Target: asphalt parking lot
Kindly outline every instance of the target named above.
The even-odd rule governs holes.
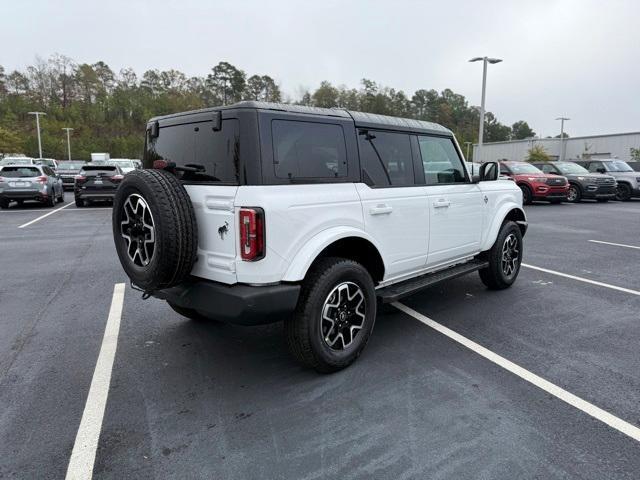
[[[79,209],[67,202],[53,213],[36,206],[0,211],[0,478],[65,478],[80,426],[100,433],[95,454],[94,478],[314,479],[319,478],[582,478],[639,478],[640,445],[639,441],[545,389],[390,305],[382,309],[370,342],[362,357],[350,369],[328,376],[299,368],[288,356],[281,325],[245,327],[187,321],[157,299],[142,300],[140,294],[126,286],[118,333],[105,337],[105,326],[113,308],[114,285],[126,282],[112,243],[110,207]],[[640,427],[640,200],[623,203],[564,205],[536,204],[526,208],[531,228],[525,238],[525,264],[513,289],[488,292],[475,275],[454,280],[404,300],[403,305],[445,327],[612,416],[624,426]],[[108,378],[94,376],[99,354],[107,346],[116,356]],[[104,415],[91,416],[100,400],[107,401]],[[94,384],[105,397],[86,399]]]

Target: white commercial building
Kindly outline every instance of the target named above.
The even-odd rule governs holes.
[[[631,159],[630,148],[640,148],[640,132],[625,133],[565,138],[563,143],[559,138],[535,138],[500,142],[484,143],[479,153],[477,143],[473,147],[473,160],[478,162],[504,160],[521,161],[525,160],[530,149],[535,145],[540,145],[545,149],[552,159],[559,159],[561,144],[563,144],[565,152],[564,159],[569,160],[583,158],[618,158],[625,161]]]

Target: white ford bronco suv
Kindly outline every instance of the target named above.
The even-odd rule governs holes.
[[[234,105],[151,118],[147,125],[143,169],[127,173],[116,194],[113,211],[113,234],[119,259],[133,286],[154,297],[165,300],[176,312],[193,319],[215,319],[243,325],[255,325],[283,320],[289,349],[300,362],[321,372],[332,372],[348,366],[361,354],[373,329],[378,302],[391,302],[442,281],[478,270],[481,279],[491,290],[509,287],[518,276],[523,250],[522,239],[527,227],[520,189],[511,181],[499,180],[497,163],[483,163],[478,177],[471,177],[453,133],[439,124],[351,111],[243,101]]]

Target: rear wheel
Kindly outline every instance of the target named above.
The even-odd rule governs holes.
[[[0,199],[0,208],[4,209],[8,209],[9,207],[10,201],[6,199]]]
[[[523,184],[524,185],[519,185],[520,189],[522,190],[523,198],[523,204],[525,205],[529,205],[531,204],[533,199],[533,195],[531,190],[528,186]]]
[[[52,192],[50,196],[48,197],[47,201],[47,205],[50,207],[55,207],[57,200],[55,194],[55,190],[52,190]]]
[[[75,199],[75,203],[76,207],[81,208],[85,206],[83,200],[76,197]]]
[[[522,257],[523,250],[522,235],[519,227],[515,222],[509,221],[504,223],[492,248],[486,254],[489,264],[487,268],[479,270],[479,274],[482,281],[488,288],[495,290],[505,289],[511,286],[515,281],[519,273]]]
[[[580,202],[581,198],[581,193],[580,189],[577,185],[573,184],[571,184],[568,191],[567,196],[567,201],[574,203],[576,203]]]
[[[61,189],[60,194],[58,198],[58,202],[61,203],[65,202],[64,201],[64,189]]]
[[[308,273],[303,285],[294,316],[285,320],[285,328],[288,346],[293,356],[301,363],[322,373],[335,372],[348,366],[356,360],[365,347],[374,326],[377,306],[374,284],[369,272],[360,264],[351,260],[340,258],[326,258],[317,262]]]
[[[630,186],[628,184],[624,183],[618,183],[616,196],[616,200],[621,201],[626,201],[630,199],[632,191]]]

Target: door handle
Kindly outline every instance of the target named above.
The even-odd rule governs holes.
[[[451,202],[447,200],[443,199],[439,199],[433,203],[434,208],[446,208],[450,206]]]
[[[393,207],[384,204],[380,204],[376,206],[369,209],[369,213],[372,215],[376,215],[389,214],[393,211]]]

